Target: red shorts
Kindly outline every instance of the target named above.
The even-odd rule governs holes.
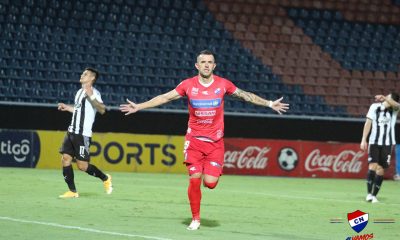
[[[216,142],[210,142],[204,141],[191,137],[186,136],[186,139],[184,147],[184,156],[185,160],[184,162],[186,165],[190,176],[191,175],[197,173],[207,174],[216,177],[218,177],[222,175],[223,166],[224,162],[224,142],[222,138]]]

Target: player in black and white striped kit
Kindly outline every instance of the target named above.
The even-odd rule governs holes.
[[[58,103],[58,110],[63,111],[67,111],[72,113],[72,120],[65,137],[60,152],[62,155],[62,162],[64,179],[68,186],[69,190],[58,197],[63,198],[73,198],[80,197],[76,189],[74,179],[74,174],[72,166],[72,160],[75,158],[78,168],[92,176],[100,178],[103,182],[104,187],[107,194],[111,194],[113,188],[112,187],[111,177],[109,174],[105,174],[94,165],[90,164],[90,157],[89,150],[91,142],[92,131],[92,127],[97,110],[101,114],[105,113],[106,107],[103,103],[99,91],[93,87],[99,75],[98,71],[92,68],[86,68],[81,75],[80,82],[82,86],[75,95],[74,106],[70,106],[63,103]]]
[[[367,114],[367,119],[364,126],[360,148],[364,151],[368,150],[368,158],[369,168],[367,176],[367,189],[368,193],[366,199],[368,201],[375,203],[379,202],[376,196],[381,188],[383,180],[384,170],[389,167],[393,147],[396,143],[395,136],[395,126],[400,104],[398,103],[399,99],[399,95],[393,92],[387,96],[381,95],[374,96],[377,102],[371,105]],[[370,133],[370,135],[367,144],[367,138]]]

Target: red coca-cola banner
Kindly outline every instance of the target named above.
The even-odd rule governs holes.
[[[279,176],[304,177],[335,178],[365,178],[368,169],[367,152],[360,151],[359,144],[351,143],[328,142],[298,141],[258,139],[225,138],[225,146],[224,173],[229,174],[252,175]],[[393,177],[395,156],[396,155],[392,154],[392,162],[390,168],[386,170],[385,177],[389,178]]]

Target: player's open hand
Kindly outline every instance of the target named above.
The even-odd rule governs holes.
[[[127,100],[128,104],[121,104],[119,109],[120,109],[121,112],[125,113],[125,115],[129,115],[130,114],[135,113],[140,110],[137,104],[133,102],[128,99]]]
[[[283,103],[281,102],[283,98],[283,97],[280,98],[272,102],[271,108],[280,114],[284,113],[285,112],[289,109],[289,104],[287,103]]]

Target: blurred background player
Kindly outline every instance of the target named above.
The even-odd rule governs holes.
[[[187,228],[189,230],[197,230],[200,226],[200,216],[201,188],[202,177],[204,186],[210,189],[215,188],[222,173],[224,161],[224,143],[223,139],[224,133],[224,103],[223,96],[230,95],[250,103],[261,106],[271,108],[280,114],[288,109],[289,105],[281,102],[282,98],[273,101],[264,99],[252,93],[244,91],[238,88],[230,81],[213,74],[216,65],[213,53],[206,49],[198,54],[195,66],[198,71],[198,75],[183,81],[173,90],[164,94],[157,96],[150,100],[139,104],[135,104],[127,99],[128,103],[120,106],[121,111],[128,115],[143,109],[152,108],[186,96],[188,98],[189,118],[188,127],[184,145],[184,154],[185,162],[190,177],[189,181],[188,194],[192,215],[192,221]]]
[[[89,150],[91,142],[92,128],[97,110],[101,114],[105,114],[106,108],[102,101],[100,92],[96,89],[93,86],[99,76],[99,72],[92,68],[86,68],[81,75],[80,82],[82,86],[75,95],[74,106],[70,106],[63,103],[58,103],[58,110],[63,111],[67,111],[73,113],[71,123],[65,136],[60,152],[62,155],[62,162],[64,179],[68,186],[69,190],[58,197],[63,198],[76,198],[80,196],[76,190],[74,179],[74,174],[72,166],[72,160],[75,158],[78,168],[92,176],[99,178],[103,181],[104,187],[107,194],[111,194],[113,189],[112,187],[111,176],[105,174],[94,165],[90,164],[90,155]]]
[[[360,148],[364,151],[368,150],[368,155],[369,169],[367,175],[367,189],[368,193],[365,201],[372,201],[372,203],[378,203],[377,195],[382,186],[384,171],[384,169],[388,168],[390,164],[391,154],[396,143],[395,136],[395,125],[400,104],[398,103],[399,99],[399,95],[395,93],[392,93],[386,96],[382,95],[375,96],[376,103],[371,104],[368,112],[366,121],[364,125],[363,133]],[[368,144],[367,141],[367,136],[370,134]]]

